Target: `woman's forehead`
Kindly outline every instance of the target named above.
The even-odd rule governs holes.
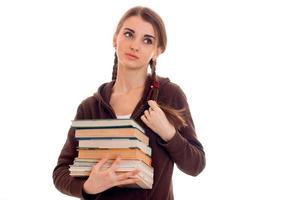
[[[138,16],[133,16],[131,17],[130,17],[125,20],[121,29],[123,29],[128,28],[142,35],[150,35],[155,36],[155,32],[153,27],[151,23],[147,22],[140,17]]]

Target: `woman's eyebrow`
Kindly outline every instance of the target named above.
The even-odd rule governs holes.
[[[150,37],[154,39],[155,39],[155,37],[151,35],[147,34],[145,34],[144,37]],[[132,29],[128,28],[123,28],[126,30],[128,30],[132,32],[133,33],[134,33],[136,32]]]

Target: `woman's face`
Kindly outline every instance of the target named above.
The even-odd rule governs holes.
[[[147,68],[148,64],[151,59],[156,59],[160,53],[160,49],[157,46],[157,40],[155,32],[153,26],[149,23],[145,21],[139,16],[133,16],[126,19],[123,24],[119,32],[114,37],[113,42],[116,49],[119,64],[128,68],[134,69]]]

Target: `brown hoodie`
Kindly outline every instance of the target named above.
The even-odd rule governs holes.
[[[83,199],[115,200],[174,200],[172,186],[172,177],[174,162],[180,170],[189,175],[196,176],[205,168],[205,154],[202,145],[197,139],[192,118],[187,101],[186,96],[179,86],[173,83],[167,78],[158,77],[160,87],[158,101],[177,109],[186,107],[187,122],[188,126],[178,130],[173,138],[166,143],[154,132],[143,123],[140,118],[146,108],[148,109],[147,101],[150,90],[151,81],[150,76],[148,76],[142,98],[130,117],[135,120],[146,129],[146,134],[149,138],[149,144],[152,149],[152,165],[154,169],[154,181],[152,189],[138,189],[114,187],[96,195],[88,195],[84,193],[82,188],[86,178],[77,178],[70,176],[68,168],[72,164],[74,159],[78,154],[77,150],[78,142],[74,138],[74,129],[70,128],[68,134],[67,139],[59,156],[57,165],[53,172],[53,180],[55,185],[58,190],[65,194]],[[109,103],[110,98],[114,81],[100,85],[97,93],[83,101],[78,107],[75,119],[93,119],[116,118],[116,115]]]

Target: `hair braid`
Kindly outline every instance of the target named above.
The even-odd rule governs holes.
[[[152,89],[152,93],[150,97],[151,100],[153,100],[157,101],[158,97],[159,89],[159,87],[156,74],[156,60],[151,59],[150,64],[151,71],[152,87],[151,85]]]
[[[152,78],[151,92],[150,99],[156,101],[159,105],[159,106],[164,112],[166,116],[169,121],[176,129],[181,129],[179,128],[187,126],[186,118],[185,114],[186,108],[176,109],[158,102],[159,86],[159,84],[157,80],[156,71],[156,60],[151,60],[149,64],[150,64],[151,70],[151,80]]]
[[[118,64],[118,59],[116,53],[115,51],[114,57],[115,55],[113,69],[112,76],[112,80],[116,80],[117,76]]]

